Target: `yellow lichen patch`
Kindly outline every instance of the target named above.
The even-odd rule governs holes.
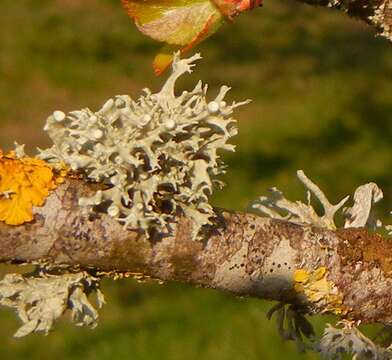
[[[32,206],[42,206],[50,191],[56,188],[59,183],[63,182],[66,171],[62,170],[55,174],[50,166],[42,160],[23,156],[19,158],[13,150],[5,155],[0,150],[0,221],[4,221],[7,225],[19,225],[33,220]]]
[[[135,272],[128,272],[108,271],[100,271],[95,274],[98,276],[103,276],[111,278],[114,280],[124,279],[128,278],[132,278],[138,282],[144,282],[148,280],[153,280],[160,281],[162,280],[152,278],[152,277],[143,273]]]
[[[321,267],[313,271],[309,271],[304,269],[297,269],[294,274],[294,288],[296,292],[304,294],[312,304],[316,305],[320,309],[322,313],[327,312],[331,312],[337,315],[342,315],[347,313],[348,311],[343,305],[343,298],[336,287],[333,282],[328,280],[327,277],[328,273],[326,267]]]

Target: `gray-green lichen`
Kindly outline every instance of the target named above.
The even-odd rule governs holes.
[[[286,199],[283,193],[276,188],[270,189],[270,196],[263,196],[250,204],[249,209],[259,214],[266,215],[272,218],[289,221],[298,224],[311,224],[322,228],[326,228],[336,230],[335,217],[336,213],[341,209],[348,199],[348,195],[336,205],[332,205],[320,188],[307,177],[302,170],[298,170],[297,176],[307,190],[307,204],[297,201],[294,202]],[[324,213],[320,216],[311,204],[311,195],[313,194],[323,207]]]
[[[249,205],[249,210],[262,215],[276,219],[289,221],[298,224],[307,224],[336,231],[337,227],[335,218],[339,213],[344,220],[344,228],[358,228],[365,227],[375,229],[382,226],[381,221],[372,214],[373,205],[380,201],[383,197],[383,193],[379,187],[374,183],[369,183],[358,187],[353,196],[353,207],[343,208],[344,204],[349,200],[350,196],[346,196],[336,205],[332,205],[322,190],[306,176],[302,170],[298,170],[297,176],[307,190],[307,204],[300,201],[294,202],[286,199],[283,193],[276,188],[270,189],[270,195],[260,197]],[[319,202],[323,208],[323,214],[320,216],[312,205],[312,194]]]
[[[182,92],[180,96],[175,95],[174,87],[177,80],[182,74],[192,72],[193,62],[199,59],[199,54],[187,59],[180,60],[176,55],[173,65],[173,71],[160,92],[154,94],[148,89],[144,89],[144,95],[135,101],[128,96],[117,96],[107,101],[97,113],[87,109],[72,112],[67,115],[60,111],[55,111],[47,120],[45,128],[54,144],[51,148],[41,152],[40,157],[51,162],[64,162],[74,170],[82,172],[88,179],[106,184],[108,188],[96,192],[94,196],[80,199],[79,204],[90,209],[99,205],[105,208],[108,214],[123,223],[126,228],[141,230],[148,234],[153,230],[165,233],[170,232],[170,225],[179,212],[194,220],[196,225],[194,235],[198,234],[202,226],[210,223],[214,214],[209,199],[214,187],[221,187],[223,183],[216,178],[226,170],[218,154],[219,149],[234,151],[234,146],[227,144],[228,140],[237,133],[236,120],[232,118],[233,109],[249,101],[227,104],[223,99],[230,88],[223,86],[215,99],[209,103],[206,98],[207,86],[199,82],[193,90]]]
[[[98,313],[88,299],[88,293],[95,292],[97,296],[97,304],[99,308],[105,303],[103,295],[99,288],[99,278],[94,277],[85,272],[71,273],[64,273],[56,275],[41,272],[34,274],[27,275],[15,274],[7,274],[0,282],[0,305],[13,308],[23,323],[14,335],[16,337],[22,337],[34,332],[43,332],[46,334],[50,331],[56,321],[66,310],[70,310],[72,319],[78,326],[85,325],[94,327],[97,325]]]
[[[363,334],[360,331],[352,322],[346,321],[341,321],[337,325],[340,327],[334,327],[328,324],[325,330],[317,349],[325,359],[338,360],[345,358],[343,354],[350,354],[353,360],[364,360],[368,359],[379,360],[390,360],[392,357],[392,349],[379,346]]]

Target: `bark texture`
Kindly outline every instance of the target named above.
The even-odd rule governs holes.
[[[123,273],[138,273],[158,279],[179,281],[206,287],[216,288],[236,294],[276,300],[302,307],[313,313],[335,312],[349,319],[360,320],[365,323],[376,322],[392,325],[392,300],[390,293],[392,282],[392,243],[376,234],[369,233],[364,229],[347,229],[334,232],[310,226],[302,226],[283,221],[268,219],[249,214],[216,210],[218,219],[203,241],[191,241],[192,222],[185,218],[179,218],[172,236],[147,238],[136,231],[126,231],[114,220],[106,214],[94,213],[86,214],[78,205],[78,198],[92,194],[94,185],[77,180],[68,180],[50,195],[43,207],[35,208],[34,222],[19,226],[10,226],[0,223],[0,262],[36,262],[54,265],[64,265],[97,271]],[[325,267],[328,289],[310,297],[308,293],[299,291],[294,285],[295,273],[301,269],[311,272]],[[327,292],[332,290],[334,294],[334,302]],[[337,305],[336,298],[340,299]]]

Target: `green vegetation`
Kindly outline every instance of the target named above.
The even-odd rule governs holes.
[[[232,99],[252,98],[253,102],[238,112],[240,130],[237,152],[225,156],[229,165],[226,188],[215,196],[214,205],[243,210],[249,201],[262,194],[269,186],[276,185],[294,200],[305,195],[295,179],[295,170],[301,168],[325,189],[331,200],[336,201],[366,181],[376,181],[385,190],[386,200],[380,213],[386,214],[391,207],[392,183],[391,121],[392,105],[392,48],[384,39],[375,39],[365,26],[329,10],[301,6],[294,1],[268,1],[263,8],[242,16],[199,47],[204,59],[193,74],[180,83],[185,87],[191,86],[200,78],[209,83],[212,95],[220,84],[232,85]],[[2,14],[0,28],[0,147],[8,149],[14,140],[27,144],[29,149],[50,144],[41,129],[46,116],[56,109],[67,111],[87,106],[95,109],[109,96],[126,93],[137,96],[143,87],[157,89],[164,79],[154,77],[150,63],[159,46],[137,32],[116,0],[2,0]],[[108,304],[103,310],[99,327],[94,330],[73,328],[66,320],[47,338],[37,335],[19,341],[10,338],[17,325],[14,315],[3,310],[0,314],[0,354],[3,359],[161,359],[258,359],[317,359],[315,354],[298,355],[293,344],[282,343],[276,332],[274,323],[265,319],[265,311],[271,304],[252,299],[237,299],[212,290],[196,289],[181,285],[137,284],[131,280],[105,283]]]

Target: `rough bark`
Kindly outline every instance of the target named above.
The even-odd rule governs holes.
[[[364,229],[349,229],[333,231],[255,216],[250,214],[229,212],[224,210],[216,210],[218,220],[204,241],[193,241],[190,236],[192,224],[185,218],[179,218],[172,236],[147,238],[135,231],[126,231],[114,220],[105,214],[95,213],[85,214],[78,205],[78,199],[93,192],[93,185],[76,180],[68,180],[51,194],[43,207],[35,208],[35,217],[33,222],[20,226],[10,226],[0,223],[0,262],[36,262],[54,265],[66,265],[105,272],[128,273],[138,273],[158,279],[180,281],[196,285],[215,288],[241,295],[270,299],[305,307],[313,313],[336,312],[349,319],[360,320],[365,323],[376,322],[392,325],[392,299],[390,295],[392,267],[392,243],[376,234],[369,233]],[[333,285],[341,301],[337,309],[332,307],[327,298],[314,301],[294,289],[293,280],[296,270],[314,271],[326,267],[328,283]]]
[[[371,26],[376,29],[377,33],[391,41],[392,41],[392,0],[299,0],[300,1],[312,5],[328,7],[338,9],[346,12],[349,16],[361,19]]]

